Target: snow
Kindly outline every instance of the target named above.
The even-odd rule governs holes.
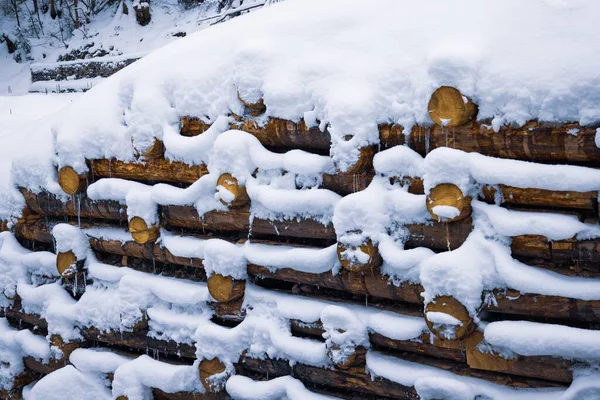
[[[318,394],[311,392],[305,388],[302,382],[289,376],[280,377],[267,381],[254,381],[247,377],[235,375],[229,378],[226,385],[227,392],[234,400],[276,400],[284,398],[291,400],[317,400],[336,399],[334,397]]]
[[[496,399],[502,399],[509,398],[517,400],[530,400],[542,398],[567,400],[582,398],[597,398],[600,394],[600,387],[598,383],[598,373],[592,369],[583,370],[579,375],[575,375],[574,382],[569,389],[556,388],[528,389],[498,385],[484,380],[454,374],[448,371],[404,360],[373,351],[367,351],[367,367],[372,376],[385,378],[405,386],[414,386],[421,399],[430,400],[442,398],[456,400],[470,400],[478,397]],[[582,395],[587,393],[588,397]]]
[[[464,195],[470,195],[473,191],[475,183],[492,185],[503,184],[510,186],[522,188],[533,188],[558,191],[573,191],[580,192],[595,191],[600,185],[600,171],[590,168],[568,165],[551,165],[515,160],[491,157],[476,153],[468,153],[460,150],[444,147],[433,149],[425,158],[423,179],[426,193],[435,186],[442,183],[452,183],[459,187]]]
[[[36,383],[25,398],[27,400],[59,400],[71,398],[75,398],[85,400],[108,400],[112,399],[110,391],[106,386],[104,382],[104,378],[98,376],[80,372],[74,367],[69,365],[43,377],[43,378]]]
[[[600,359],[599,332],[595,330],[582,329],[565,326],[523,321],[501,321],[489,323],[485,328],[484,333],[485,341],[497,347],[506,349],[525,356],[551,356],[569,359],[596,362]]]

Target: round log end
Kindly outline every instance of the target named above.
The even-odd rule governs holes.
[[[227,206],[232,207],[241,207],[249,203],[249,197],[247,193],[246,188],[238,183],[238,180],[228,173],[224,173],[218,178],[217,185],[222,187],[226,191],[230,193],[225,193],[227,198],[221,197],[221,203]]]
[[[439,222],[449,222],[458,221],[467,218],[471,213],[471,198],[464,196],[460,188],[453,184],[443,183],[432,188],[426,199],[426,208],[435,220]]]
[[[465,306],[453,297],[449,296],[438,296],[430,303],[425,306],[425,317],[426,323],[431,332],[437,337],[442,340],[456,340],[464,338],[470,334],[475,327],[474,323]]]
[[[234,279],[230,276],[226,276],[215,273],[208,278],[207,284],[210,295],[218,302],[228,302],[243,297],[245,290],[246,281]]]
[[[433,93],[428,105],[428,110],[431,118],[438,126],[455,127],[463,125],[475,119],[477,115],[478,109],[476,105],[468,97],[464,96],[455,88],[447,86],[442,86]]]
[[[344,269],[351,272],[358,272],[372,269],[381,265],[382,259],[378,251],[378,248],[374,245],[369,238],[365,243],[357,247],[349,246],[342,243],[338,242],[337,249],[338,260]],[[348,249],[357,253],[351,260],[344,254]]]
[[[210,379],[212,376],[223,373],[226,369],[226,367],[217,357],[212,359],[203,359],[199,365],[199,369],[200,379],[203,386],[208,392],[213,393],[218,392],[220,388],[220,385],[215,385]]]
[[[137,243],[142,244],[155,241],[160,235],[160,231],[158,226],[148,226],[144,219],[137,217],[133,217],[129,222],[129,230],[133,238]]]
[[[368,146],[360,149],[360,153],[358,159],[355,164],[354,164],[343,173],[348,174],[355,174],[371,170],[373,167],[373,158],[377,150],[377,146]]]
[[[243,99],[238,92],[238,98],[244,105],[246,109],[246,112],[252,116],[253,117],[257,117],[265,113],[266,111],[266,106],[264,102],[263,98],[258,99],[255,103],[251,103]]]
[[[66,252],[61,252],[57,254],[56,263],[58,273],[62,276],[71,266],[77,264],[77,259],[75,255],[71,250]]]
[[[356,367],[364,366],[366,362],[366,348],[362,346],[355,347],[354,352],[346,357],[344,361],[338,362],[333,361],[333,356],[332,358],[331,352],[340,350],[340,346],[334,346],[328,350],[329,354],[329,357],[334,363],[337,369],[346,370]]]
[[[78,174],[71,166],[66,166],[59,169],[58,174],[58,181],[59,185],[63,191],[69,195],[73,195],[78,193],[82,191],[85,186],[85,178]]]

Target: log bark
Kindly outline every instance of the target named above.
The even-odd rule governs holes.
[[[331,369],[326,369],[300,364],[295,364],[292,368],[287,361],[281,360],[273,360],[269,359],[263,360],[254,359],[249,357],[243,357],[238,365],[245,370],[266,374],[270,377],[274,377],[291,375],[305,383],[321,385],[344,391],[350,391],[370,395],[380,396],[385,398],[404,399],[419,399],[414,388],[404,386],[388,380],[380,378],[372,379],[364,370],[364,368],[352,368],[346,371]]]
[[[252,234],[315,239],[335,240],[336,236],[332,225],[325,226],[314,220],[308,220],[272,221],[255,218],[250,225],[250,212],[246,209],[207,212],[201,219],[195,208],[188,206],[163,206],[162,211],[162,220],[169,226],[206,231],[242,232],[245,236],[250,230]]]
[[[244,296],[246,281],[242,280],[234,279],[230,276],[226,276],[214,273],[207,279],[207,287],[212,298],[218,302],[227,302],[238,299]]]
[[[250,201],[246,188],[238,183],[238,180],[228,173],[226,173],[219,176],[217,183],[218,186],[222,187],[222,190],[227,190],[232,198],[231,200],[221,197],[221,203],[231,208],[238,208],[247,205]]]
[[[170,161],[161,157],[148,159],[143,162],[135,163],[116,160],[99,159],[89,161],[91,172],[93,179],[102,178],[119,178],[140,181],[150,181],[191,184],[197,181],[201,177],[209,173],[204,164],[198,165],[191,165],[176,161]]]
[[[600,165],[600,149],[595,145],[596,126],[582,126],[577,123],[549,123],[534,121],[530,121],[521,127],[506,125],[501,126],[498,132],[493,131],[490,119],[483,121],[473,121],[463,126],[450,128],[435,125],[431,127],[415,126],[406,138],[402,126],[381,125],[380,130],[381,143],[383,148],[389,148],[395,145],[407,145],[423,156],[435,149],[441,147],[449,147],[468,152],[477,152],[487,156],[537,162],[557,164],[564,163],[585,165],[594,167]]]
[[[531,188],[520,188],[503,185],[499,185],[499,191],[493,186],[483,186],[479,199],[494,204],[497,195],[501,195],[501,204],[505,204],[521,206],[534,206],[552,209],[554,208],[582,210],[597,215],[598,207],[598,191],[585,192],[559,191],[544,190]]]
[[[287,120],[275,118],[269,118],[266,124],[263,127],[253,120],[246,120],[240,123],[231,124],[233,129],[240,129],[256,137],[263,145],[268,147],[295,148],[307,150],[328,151],[331,145],[331,138],[326,129],[323,133],[318,127],[307,127],[303,119],[297,123]],[[182,120],[182,130],[186,125]]]
[[[494,351],[487,352],[483,352],[476,347],[484,341],[482,332],[476,331],[465,341],[467,362],[470,368],[528,377],[566,383],[567,384],[571,383],[573,378],[572,370],[575,365],[572,361],[552,357],[542,356],[526,356],[517,355],[513,358],[507,359],[502,357]]]
[[[450,296],[438,296],[430,303],[426,304],[425,309],[425,320],[430,331],[434,333],[436,337],[442,340],[459,340],[465,338],[472,332],[475,327],[475,323],[465,307],[457,300]],[[439,322],[431,318],[432,313],[441,313],[450,316],[459,324]]]
[[[155,241],[160,235],[160,227],[156,225],[148,225],[145,220],[139,217],[134,217],[129,221],[128,228],[130,233],[134,240],[138,243],[143,244]]]
[[[26,189],[22,188],[20,190],[25,200],[27,207],[37,214],[41,215],[88,218],[95,218],[112,220],[117,221],[127,221],[126,206],[112,200],[92,201],[84,194],[74,197],[67,201],[63,201],[52,194],[47,192],[34,193]]]
[[[460,189],[456,185],[444,183],[436,186],[432,188],[426,199],[426,208],[434,219],[439,222],[453,222],[463,220],[471,215],[471,198],[464,195]],[[443,207],[443,214],[440,215],[440,207]],[[451,215],[455,211],[456,215]],[[452,210],[448,213],[446,210]]]
[[[442,86],[433,93],[428,104],[428,111],[431,118],[437,125],[451,128],[452,127],[461,126],[477,118],[478,107],[473,103],[471,99],[463,95],[455,88],[447,86]]]

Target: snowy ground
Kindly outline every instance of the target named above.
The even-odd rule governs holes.
[[[0,45],[0,95],[9,94],[26,94],[31,83],[29,69],[31,63],[55,63],[59,55],[84,46],[93,44],[88,50],[92,52],[97,49],[103,49],[109,52],[109,56],[148,53],[167,44],[179,40],[182,33],[188,35],[196,31],[201,30],[222,19],[221,15],[227,14],[226,10],[219,13],[215,1],[206,1],[192,9],[186,9],[176,0],[161,0],[151,2],[151,22],[145,26],[141,26],[137,23],[133,11],[126,15],[122,13],[121,1],[96,16],[92,22],[83,29],[74,31],[72,36],[63,43],[55,37],[51,37],[50,32],[56,28],[57,21],[50,18],[49,14],[41,14],[42,23],[46,26],[46,35],[39,38],[31,37],[31,60],[25,60],[21,63],[16,63],[8,52],[5,44]],[[10,16],[3,16],[0,21],[0,29],[9,32],[16,23]],[[254,9],[253,5],[262,5],[265,0],[245,0],[243,8]],[[132,11],[132,3],[125,1],[128,6]]]

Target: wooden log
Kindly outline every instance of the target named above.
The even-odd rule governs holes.
[[[243,99],[239,92],[237,94],[239,100],[244,104],[245,108],[245,114],[249,114],[252,117],[258,117],[266,112],[266,106],[262,98],[258,99],[258,101],[254,102],[250,102]]]
[[[368,172],[356,173],[339,172],[335,174],[323,174],[321,188],[330,190],[342,195],[345,195],[361,191],[367,188],[373,178],[373,174]]]
[[[507,374],[536,378],[565,383],[570,384],[573,378],[572,368],[576,365],[571,361],[553,357],[539,356],[527,356],[517,355],[513,358],[504,358],[492,349],[484,352],[478,345],[485,343],[482,332],[476,331],[465,340],[466,346],[466,356],[469,367],[482,370],[499,372]]]
[[[329,151],[331,144],[331,139],[329,134],[326,130],[323,132],[317,127],[307,127],[303,119],[297,123],[287,120],[270,117],[265,125],[261,125],[253,120],[246,120],[240,123],[234,123],[232,128],[240,129],[254,136],[265,146],[269,147],[296,148],[308,150]],[[186,125],[182,122],[182,127]]]
[[[160,235],[160,227],[156,225],[149,226],[144,219],[138,217],[134,217],[129,221],[128,228],[130,233],[133,238],[137,243],[144,244],[150,242],[154,242]]]
[[[180,120],[180,133],[182,136],[186,136],[190,137],[199,135],[209,129],[211,125],[205,122],[198,117],[184,116]]]
[[[161,390],[157,388],[152,388],[152,394],[154,400],[225,400],[230,398],[225,391],[217,393],[213,393],[185,392],[180,392],[168,393]]]
[[[342,173],[349,174],[356,174],[368,171],[373,171],[373,158],[378,150],[378,146],[368,146],[360,149],[358,160],[351,166]]]
[[[434,333],[436,337],[442,340],[450,339],[451,340],[464,338],[472,332],[475,327],[473,320],[464,306],[457,300],[450,296],[439,296],[425,306],[425,320],[430,331]]]
[[[399,126],[382,125],[381,134],[381,143],[383,148],[387,148],[397,145],[407,145],[423,156],[435,149],[441,147],[449,147],[468,152],[476,152],[488,156],[546,163],[573,163],[590,166],[598,166],[600,161],[600,150],[595,143],[596,129],[599,125],[587,126],[582,126],[577,123],[551,123],[531,121],[520,127],[511,125],[502,125],[496,133],[492,128],[492,120],[473,121],[465,125],[449,128],[435,125],[431,127],[414,126],[407,138],[404,134],[404,129]]]
[[[83,194],[68,201],[63,201],[51,193],[43,191],[39,193],[34,193],[26,189],[22,188],[20,190],[25,200],[27,207],[35,213],[40,215],[55,216],[66,216],[85,218],[96,218],[123,221],[127,221],[126,207],[118,202],[111,200],[93,201]]]
[[[228,173],[220,175],[217,182],[217,186],[222,188],[230,194],[225,196],[228,198],[223,198],[223,195],[220,199],[221,203],[231,208],[238,208],[247,205],[250,201],[250,200],[245,187],[239,184],[237,179]]]
[[[439,222],[451,222],[463,220],[471,215],[471,198],[464,195],[460,189],[456,185],[444,183],[435,186],[427,196],[426,203],[426,208],[434,219]]]
[[[76,349],[86,345],[86,343],[80,341],[65,343],[61,337],[57,335],[52,335],[50,339],[50,345],[59,349],[63,354],[58,358],[52,358],[46,363],[31,357],[26,357],[22,360],[27,368],[35,372],[46,375],[66,366],[69,362],[69,355]]]
[[[66,271],[72,267],[76,267],[77,262],[77,258],[73,252],[69,250],[70,251],[64,252],[58,252],[56,259],[56,264],[58,273],[62,276]]]
[[[219,392],[222,388],[225,382],[220,382],[220,380],[215,380],[213,377],[216,375],[222,374],[226,371],[226,367],[217,357],[212,359],[204,359],[200,361],[199,368],[199,373],[201,382],[206,391],[210,393],[214,393]]]
[[[242,280],[234,279],[230,276],[225,276],[214,272],[207,280],[207,287],[212,298],[218,302],[227,302],[238,299],[244,296],[246,281]]]
[[[473,103],[471,99],[463,95],[455,88],[447,86],[442,86],[433,93],[428,104],[428,111],[431,118],[437,125],[450,128],[463,125],[477,118],[478,107]]]
[[[535,206],[547,208],[558,208],[583,210],[597,215],[598,205],[598,191],[583,192],[563,191],[556,191],[528,188],[520,188],[503,185],[499,185],[499,191],[495,186],[483,186],[479,199],[490,203],[494,203],[499,194],[502,200],[502,204],[522,206]]]
[[[376,332],[370,332],[369,336],[371,344],[383,349],[392,349],[398,351],[414,353],[438,358],[451,360],[459,362],[466,362],[464,351],[464,341],[460,340],[440,340],[433,335],[428,333],[424,333],[416,340],[395,340],[382,335]]]
[[[168,225],[183,228],[194,229],[204,231],[242,231],[246,237],[248,230],[254,235],[267,235],[315,239],[335,240],[336,236],[332,225],[325,226],[314,220],[307,220],[273,221],[255,218],[250,226],[250,212],[246,209],[224,211],[213,211],[205,214],[200,218],[195,208],[187,206],[164,206],[162,209],[163,221]]]
[[[372,269],[379,266],[383,261],[379,253],[377,246],[375,246],[369,238],[357,248],[353,246],[344,245],[344,243],[338,242],[337,249],[337,253],[338,259],[343,268],[349,271],[359,272]],[[347,250],[354,251],[359,251],[368,257],[365,263],[353,258],[350,258],[344,254]]]
[[[584,300],[554,296],[535,294],[522,294],[515,290],[509,291],[504,291],[496,290],[492,292],[496,304],[485,304],[482,309],[489,312],[530,316],[534,318],[545,318],[596,323],[600,321],[600,300]]]
[[[362,394],[378,396],[386,398],[405,399],[419,399],[414,388],[407,387],[385,379],[379,378],[372,379],[363,369],[357,368],[352,368],[346,371],[334,369],[327,369],[309,366],[302,364],[296,364],[292,367],[286,360],[275,360],[269,359],[261,360],[243,356],[239,364],[239,366],[245,370],[266,374],[270,377],[274,377],[291,375],[305,383],[312,384],[321,385],[344,391],[349,391]]]
[[[71,166],[64,166],[59,169],[58,174],[58,181],[59,185],[64,192],[69,195],[73,195],[81,192],[87,187],[88,177],[88,173],[78,174]]]
[[[94,250],[98,252],[114,254],[122,256],[140,258],[148,260],[154,260],[159,262],[199,268],[203,267],[202,259],[196,258],[192,258],[175,256],[166,248],[157,243],[152,243],[140,244],[134,241],[121,242],[121,241],[90,237],[90,247]]]
[[[342,361],[336,362],[333,356],[333,352],[341,350],[340,346],[335,345],[328,348],[328,356],[335,366],[337,368],[341,370],[348,370],[352,368],[360,367],[362,366],[364,368],[366,364],[366,357],[367,349],[363,346],[357,346],[352,354],[348,355],[347,358]]]
[[[191,184],[197,181],[201,177],[209,173],[204,164],[198,165],[191,165],[176,161],[170,161],[162,158],[147,159],[143,162],[125,162],[117,160],[99,159],[89,161],[92,178],[118,178],[138,181],[165,182]]]
[[[158,159],[163,157],[165,148],[163,142],[155,138],[154,139],[152,144],[149,148],[142,152],[135,148],[135,142],[134,144],[135,154],[138,159],[145,160],[153,160]]]

